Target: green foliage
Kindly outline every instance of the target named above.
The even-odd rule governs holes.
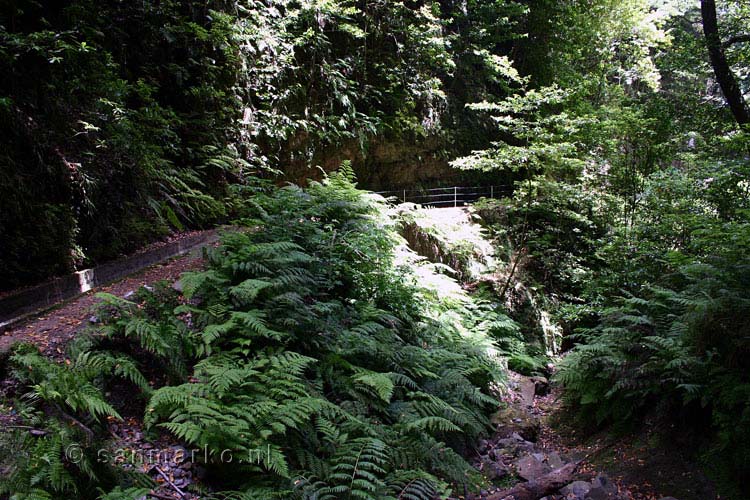
[[[21,1],[7,3],[0,14],[0,58],[7,69],[0,80],[0,91],[7,105],[2,107],[4,140],[0,198],[4,199],[0,229],[20,247],[3,245],[3,286],[10,287],[128,251],[168,232],[168,227],[197,226],[224,216],[224,209],[215,195],[222,195],[222,179],[237,169],[224,169],[214,159],[224,153],[237,106],[229,92],[234,82],[233,61],[219,48],[231,35],[226,25],[209,21],[209,6],[196,9],[182,2],[167,2],[156,6],[82,0],[61,3],[48,9],[37,2]],[[42,246],[47,237],[53,238],[48,246]]]
[[[270,489],[303,498],[429,498],[447,495],[453,486],[474,488],[481,481],[462,456],[469,444],[488,429],[489,416],[496,403],[488,390],[499,375],[486,331],[500,329],[499,323],[468,335],[476,316],[418,286],[416,275],[395,263],[395,249],[400,240],[379,198],[355,189],[348,166],[305,190],[293,186],[256,197],[246,204],[243,229],[225,234],[220,247],[210,250],[207,270],[182,275],[183,296],[178,300],[169,286],[140,291],[130,301],[103,294],[97,313],[104,325],[72,345],[70,366],[56,365],[35,354],[16,355],[15,364],[34,367],[22,381],[31,385],[38,399],[65,406],[78,417],[119,417],[98,392],[117,376],[146,397],[145,427],[163,429],[187,446],[208,450],[210,475],[239,498],[266,498]],[[229,451],[235,459],[231,463],[220,459]],[[168,367],[166,377],[153,367]]]
[[[692,436],[699,452],[719,475],[729,496],[744,498],[733,478],[748,474],[746,418],[748,400],[746,354],[747,264],[746,256],[748,209],[747,134],[737,132],[717,87],[704,87],[711,74],[702,33],[695,26],[700,17],[696,8],[676,2],[531,2],[524,18],[530,37],[517,41],[521,79],[509,98],[481,99],[470,107],[496,121],[500,139],[454,162],[455,167],[522,174],[512,199],[481,202],[477,208],[507,254],[508,290],[525,289],[566,330],[572,351],[563,359],[559,378],[573,407],[591,424],[635,428],[647,419]],[[722,33],[735,71],[743,79],[747,74],[746,44],[737,20],[747,13],[737,2],[726,2],[718,9],[728,31]],[[511,314],[526,334],[536,319],[517,308]]]
[[[454,167],[464,169],[476,169],[487,171],[500,169],[523,170],[533,173],[545,171],[559,178],[575,178],[583,168],[581,157],[581,148],[583,144],[579,138],[583,128],[591,122],[589,118],[558,111],[571,97],[570,92],[553,86],[536,89],[530,89],[522,94],[515,94],[497,103],[486,102],[474,103],[467,105],[473,110],[489,114],[503,139],[493,143],[491,148],[473,152],[471,156],[460,158],[451,162]]]
[[[426,491],[465,481],[467,465],[440,441],[459,443],[482,432],[487,423],[485,412],[491,400],[473,384],[485,385],[491,380],[491,362],[438,321],[423,325],[417,320],[429,303],[421,303],[415,289],[393,265],[394,229],[385,225],[381,207],[353,187],[345,171],[304,191],[291,186],[263,199],[247,215],[246,224],[260,229],[226,234],[221,247],[210,254],[210,269],[184,277],[185,296],[198,303],[177,308],[176,313],[189,314],[200,345],[201,357],[188,384],[158,389],[149,403],[147,423],[158,424],[192,445],[218,452],[228,448],[239,456],[258,456],[256,463],[238,466],[244,473],[236,486],[246,489],[273,480],[292,489],[293,478],[304,477],[303,494],[323,497],[384,498],[397,473],[396,460],[407,461],[420,482],[409,488]],[[428,452],[411,444],[414,439],[434,448]],[[440,459],[442,453],[454,457],[447,463]],[[235,466],[215,464],[223,469]]]
[[[736,128],[712,79],[696,9],[682,2],[578,1],[357,2],[352,0],[271,0],[134,2],[75,0],[51,5],[19,0],[0,10],[0,150],[0,278],[7,289],[126,252],[172,231],[236,219],[243,229],[226,234],[204,270],[183,275],[181,296],[167,286],[141,291],[129,301],[104,295],[96,314],[104,324],[73,344],[67,365],[57,365],[22,347],[9,362],[27,393],[22,420],[41,433],[7,433],[13,450],[23,450],[0,491],[18,498],[128,498],[143,484],[90,462],[93,443],[102,437],[104,419],[118,419],[118,408],[102,395],[123,383],[146,408],[146,424],[213,453],[207,465],[213,479],[236,492],[216,493],[217,498],[427,498],[449,496],[452,487],[477,484],[461,454],[487,426],[491,384],[499,375],[490,354],[502,354],[514,370],[538,372],[564,332],[576,331],[559,377],[575,407],[598,423],[634,426],[653,414],[712,437],[710,453],[730,477],[748,475],[748,267],[748,135]],[[514,195],[477,206],[497,240],[504,267],[498,286],[473,300],[427,286],[444,278],[429,267],[395,258],[402,243],[379,200],[354,188],[351,163],[322,183],[273,189],[264,179],[283,171],[291,178],[339,154],[364,160],[366,178],[377,179],[369,146],[432,143],[461,155],[453,166],[516,181]],[[748,80],[747,6],[732,0],[719,8],[727,57],[744,89]],[[88,461],[70,464],[60,450],[81,443]],[[467,266],[473,250],[456,245],[454,267]],[[225,450],[253,460],[224,464],[216,455]]]
[[[570,0],[562,1],[536,0],[529,3],[525,29],[529,38],[520,41],[520,68],[531,76],[536,85],[548,85],[555,82],[571,89],[581,84],[582,77],[587,80],[586,84],[598,87],[608,81],[634,88],[658,88],[661,76],[656,65],[655,50],[669,46],[670,38],[665,26],[668,17],[677,13],[680,6],[678,2],[651,2],[647,0],[602,0],[590,1]]]
[[[748,312],[748,265],[746,258],[737,256],[715,256],[706,262],[681,265],[674,279],[680,283],[678,288],[651,288],[641,297],[630,297],[607,312],[596,328],[581,334],[586,343],[577,348],[566,360],[560,380],[566,384],[569,395],[585,407],[597,406],[593,413],[599,420],[608,419],[623,421],[639,416],[657,404],[667,408],[685,406],[699,423],[698,415],[704,414],[710,417],[720,438],[711,452],[719,452],[737,475],[747,473],[750,463],[745,452],[748,436],[740,422],[746,420],[750,386],[746,377],[747,334],[744,319]],[[718,231],[724,236],[748,238],[747,222],[740,225],[729,224]]]
[[[228,2],[163,2],[158,5],[75,0],[47,8],[36,2],[20,0],[7,3],[0,11],[0,60],[7,69],[0,78],[0,114],[3,134],[0,174],[0,231],[10,242],[1,249],[3,287],[10,288],[127,252],[174,229],[203,226],[226,219],[229,184],[248,184],[287,163],[311,167],[324,148],[353,143],[363,148],[374,135],[420,137],[438,132],[447,98],[440,77],[451,72],[454,64],[442,31],[443,23],[437,1],[418,7],[397,2],[359,3],[347,0],[302,2],[245,0]]]
[[[0,494],[9,494],[12,500],[79,498],[97,498],[102,490],[121,484],[150,486],[150,480],[140,474],[114,468],[100,460],[97,450],[103,449],[103,427],[107,419],[120,419],[119,415],[106,399],[96,383],[97,378],[109,372],[109,366],[95,373],[97,367],[90,365],[61,365],[46,359],[32,347],[23,345],[16,347],[9,361],[15,378],[30,389],[15,406],[22,425],[12,425],[0,435],[0,441],[12,459],[4,458],[5,467],[0,485]],[[108,498],[124,498],[141,489],[124,492],[115,489]]]

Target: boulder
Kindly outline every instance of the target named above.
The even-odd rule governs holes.
[[[523,376],[519,378],[518,387],[518,392],[521,399],[523,405],[527,407],[532,407],[534,402],[534,398],[536,393],[536,385],[532,378]]]
[[[525,411],[513,406],[500,408],[492,418],[492,422],[496,425],[497,435],[501,437],[510,437],[516,432],[525,439],[529,441],[535,441],[539,432],[540,424],[539,420]]]
[[[534,384],[535,390],[535,395],[540,396],[548,395],[550,388],[549,380],[546,377],[540,376],[529,377]]]
[[[583,481],[575,481],[560,489],[561,494],[565,495],[566,499],[584,500],[586,496],[591,490],[592,486],[589,482]]]
[[[563,466],[565,463],[557,452],[552,452],[547,455],[547,462],[553,469],[557,469]]]
[[[522,478],[528,481],[531,481],[551,472],[553,470],[545,463],[532,455],[527,455],[516,461],[515,465],[517,474]]]
[[[618,498],[618,490],[616,485],[604,474],[600,474],[591,481],[591,489],[587,496],[587,500],[609,500]]]

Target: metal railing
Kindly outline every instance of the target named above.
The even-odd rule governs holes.
[[[404,203],[408,202],[433,207],[457,207],[476,202],[481,198],[499,198],[512,195],[512,186],[454,186],[450,187],[425,189],[412,189],[380,191],[376,193],[387,198],[395,198],[399,201]]]

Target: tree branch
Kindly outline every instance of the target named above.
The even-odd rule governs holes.
[[[727,48],[734,44],[746,42],[750,42],[750,34],[744,34],[740,35],[733,36],[722,43],[722,48]]]
[[[90,428],[81,422],[73,416],[66,412],[59,404],[52,402],[51,407],[58,415],[65,420],[81,429],[85,434],[87,439],[87,443],[90,444],[94,442],[95,434]]]
[[[703,28],[711,64],[726,101],[737,123],[742,126],[750,123],[750,113],[741,90],[727,61],[719,34],[715,0],[701,0],[701,9]]]
[[[170,479],[158,466],[155,466],[156,471],[160,474],[165,481],[179,494],[180,498],[184,498],[185,497],[185,493],[177,486]]]

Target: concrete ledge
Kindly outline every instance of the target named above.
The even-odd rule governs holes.
[[[217,230],[208,230],[148,251],[143,252],[95,267],[60,277],[0,299],[0,332],[4,331],[17,322],[29,315],[43,310],[84,293],[95,287],[109,283],[145,268],[168,259],[208,245],[218,240]]]

